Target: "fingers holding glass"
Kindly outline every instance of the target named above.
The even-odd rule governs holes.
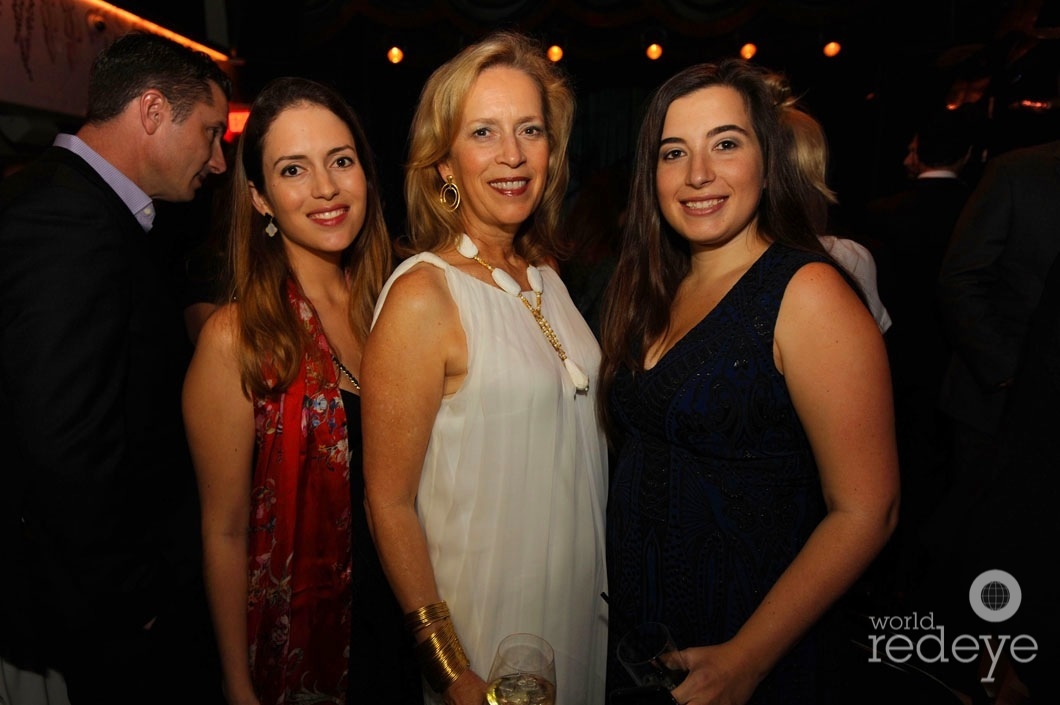
[[[667,626],[658,622],[645,622],[628,632],[618,644],[617,653],[619,660],[638,686],[656,686],[672,690],[684,680],[688,673],[688,668]]]

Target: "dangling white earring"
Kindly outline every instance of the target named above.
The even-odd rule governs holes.
[[[273,217],[271,214],[267,214],[266,217],[267,223],[264,229],[266,234],[269,238],[273,238],[277,234],[278,230]]]

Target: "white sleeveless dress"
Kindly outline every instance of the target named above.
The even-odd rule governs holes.
[[[543,312],[568,355],[591,377],[589,394],[577,394],[564,365],[521,300],[450,265],[432,253],[422,253],[400,263],[382,291],[375,310],[378,317],[393,281],[422,261],[443,268],[467,338],[468,373],[459,391],[442,401],[428,445],[417,500],[418,515],[426,535],[440,597],[449,604],[455,629],[476,673],[486,679],[499,641],[508,634],[527,631],[544,637],[556,651],[557,705],[604,705],[605,699],[606,605],[599,594],[606,589],[604,534],[607,447],[594,410],[600,354],[595,338],[577,310],[559,276],[550,268],[542,266]],[[425,703],[442,701],[425,684]]]

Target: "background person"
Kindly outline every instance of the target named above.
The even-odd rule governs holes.
[[[152,232],[156,201],[188,201],[209,176],[226,170],[220,144],[226,127],[230,80],[209,57],[156,35],[133,33],[118,39],[97,57],[90,72],[86,121],[76,134],[58,134],[52,147],[0,186],[0,431],[5,457],[0,469],[0,653],[5,661],[30,669],[55,668],[65,676],[71,703],[170,702],[215,685],[215,652],[209,648],[209,622],[202,591],[195,488],[179,411],[179,393],[188,357],[179,304]]]
[[[1011,424],[1030,417],[1037,394],[1048,394],[1050,381],[1041,358],[1028,368],[1023,367],[1034,311],[1039,307],[1051,265],[1060,253],[1060,140],[1005,152],[990,159],[958,218],[940,270],[937,291],[940,316],[951,354],[941,385],[939,404],[950,429],[950,476],[921,526],[920,535],[927,559],[909,598],[915,609],[935,609],[936,619],[957,633],[976,633],[983,623],[961,606],[966,605],[970,566],[964,559],[971,540],[996,525],[997,517],[984,518],[984,512],[998,511],[1000,517],[1012,511],[1012,498],[1034,484],[1039,469],[1031,464],[1009,472],[1015,457],[1037,464],[1046,445],[1029,444],[1024,453],[1013,453],[1022,436],[1002,429],[1014,386],[1028,370],[1020,408],[1010,413]],[[945,679],[963,692],[982,692],[983,684],[974,668],[955,662],[939,663]],[[1042,517],[1036,502],[1052,495],[1048,485],[1040,485],[1040,494],[1027,499],[1026,516],[998,536],[1003,540],[1012,537],[1011,529]],[[1008,560],[1027,562],[1022,548],[1013,548],[1004,554]],[[1024,433],[1035,434],[1048,419],[1042,418],[1029,425]],[[1040,523],[1041,535],[1050,535],[1048,521]],[[976,559],[995,554],[976,550]],[[1042,385],[1032,394],[1028,390],[1032,385]],[[1012,571],[1019,581],[1025,577]]]
[[[827,185],[828,144],[822,126],[813,116],[797,107],[790,98],[782,104],[781,119],[792,131],[794,159],[800,173],[809,183],[817,197],[811,201],[817,229],[822,233],[827,232],[829,206],[837,204],[838,200],[834,191]],[[881,334],[886,334],[892,324],[890,315],[880,298],[877,288],[876,265],[871,252],[863,245],[851,239],[822,234],[819,238],[827,251],[857,282],[868,306],[879,327]]]
[[[976,134],[976,121],[963,110],[940,109],[926,112],[919,121],[903,162],[910,178],[904,189],[868,202],[864,230],[878,254],[880,288],[897,323],[887,336],[895,394],[896,435],[898,440],[903,492],[901,516],[895,542],[897,563],[886,577],[896,598],[906,599],[912,586],[922,578],[924,555],[921,530],[951,481],[949,425],[939,407],[940,388],[951,353],[942,323],[936,293],[942,260],[959,214],[972,191],[965,177]]]
[[[538,44],[519,34],[499,33],[469,47],[433,73],[425,85],[412,123],[406,180],[410,249],[421,252],[401,263],[381,294],[362,362],[366,490],[374,535],[387,575],[415,633],[429,701],[481,705],[493,656],[500,639],[516,631],[543,636],[555,650],[559,705],[602,703],[605,636],[603,538],[606,448],[594,409],[599,346],[549,262],[560,243],[557,224],[567,183],[567,147],[575,104],[567,83]]]
[[[874,559],[894,529],[898,500],[898,474],[886,349],[877,325],[842,270],[823,250],[809,205],[815,197],[793,160],[792,133],[782,125],[775,80],[763,68],[734,59],[688,67],[664,83],[651,98],[639,135],[624,242],[603,317],[602,405],[616,453],[606,512],[610,611],[609,690],[631,684],[613,655],[624,625],[650,620],[668,623],[691,671],[671,693],[678,703],[823,703],[829,695],[826,614]]]
[[[929,516],[924,520],[923,536],[927,551],[933,556],[945,556],[961,538],[969,520],[968,509],[989,487],[997,462],[999,424],[1019,367],[1031,315],[1041,296],[1048,268],[1060,253],[1060,141],[1005,152],[987,162],[983,175],[961,210],[942,262],[936,289],[938,309],[950,355],[940,386],[939,404],[951,434],[950,478]]]

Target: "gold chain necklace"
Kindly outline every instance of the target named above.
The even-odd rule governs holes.
[[[575,362],[568,357],[551,325],[541,312],[543,287],[540,271],[531,266],[527,268],[527,277],[535,296],[535,306],[524,296],[518,283],[506,272],[496,268],[480,257],[477,247],[467,234],[462,234],[457,247],[459,254],[475,261],[489,271],[495,283],[503,290],[519,299],[532,315],[545,337],[555,350],[563,363],[577,391],[584,393],[589,389],[589,378]]]

